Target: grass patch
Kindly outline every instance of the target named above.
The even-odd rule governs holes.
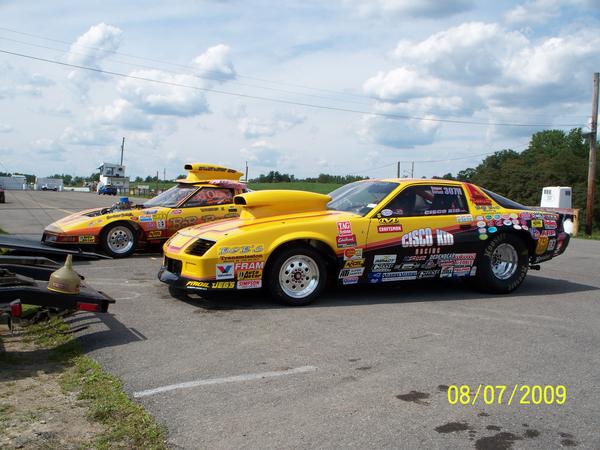
[[[595,231],[591,234],[593,235],[587,235],[584,233],[578,233],[578,235],[574,238],[579,239],[596,240],[600,240],[600,231]]]
[[[342,186],[344,184],[332,183],[322,183],[300,182],[281,182],[279,183],[249,183],[248,186],[250,189],[257,190],[284,189],[282,190],[297,190],[313,192],[326,194]]]
[[[97,449],[126,448],[165,449],[166,430],[147,413],[142,406],[134,402],[123,392],[121,381],[116,377],[103,371],[98,363],[83,354],[80,346],[74,338],[68,325],[61,319],[56,317],[46,322],[26,328],[26,337],[37,345],[50,350],[50,359],[64,364],[65,369],[60,379],[61,387],[68,392],[78,392],[78,398],[87,402],[89,419],[104,424],[106,430],[99,435],[92,444]]]

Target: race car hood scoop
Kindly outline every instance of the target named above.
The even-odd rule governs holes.
[[[325,211],[327,203],[331,201],[331,197],[327,195],[303,191],[287,190],[267,190],[252,192],[238,195],[234,197],[234,204],[244,206],[240,217],[241,219],[254,218],[259,218],[309,212],[318,211]]]

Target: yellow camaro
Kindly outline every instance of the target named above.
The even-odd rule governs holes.
[[[173,288],[201,294],[208,291],[266,288],[275,298],[292,305],[306,304],[319,295],[329,280],[334,280],[340,285],[397,282],[422,279],[468,277],[480,288],[493,293],[509,293],[521,284],[529,268],[539,268],[538,264],[562,253],[568,244],[569,236],[563,229],[563,216],[557,213],[530,209],[472,184],[443,180],[375,179],[348,184],[327,195],[296,191],[257,191],[236,196],[233,203],[243,207],[240,218],[185,228],[174,235],[164,245],[164,263],[158,278]]]
[[[71,215],[46,226],[41,242],[53,245],[98,246],[108,255],[114,257],[125,257],[131,255],[140,244],[164,242],[178,230],[192,225],[239,216],[241,207],[233,204],[234,196],[247,191],[245,184],[239,182],[242,172],[211,164],[194,163],[183,166],[187,172],[187,178],[177,180],[178,184],[140,205],[132,205],[128,202],[119,202],[111,207],[86,210]]]

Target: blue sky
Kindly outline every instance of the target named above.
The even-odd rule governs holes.
[[[59,172],[88,175],[103,162],[118,161],[121,138],[126,137],[125,163],[131,176],[152,174],[166,169],[168,178],[181,173],[183,164],[192,161],[218,163],[241,169],[248,160],[251,177],[273,170],[311,177],[321,172],[372,176],[394,176],[398,160],[405,171],[415,159],[415,176],[441,175],[475,165],[488,153],[506,148],[525,149],[532,132],[547,128],[586,127],[591,112],[591,75],[600,68],[600,0],[543,0],[492,2],[468,0],[362,0],[269,2],[265,1],[81,2],[76,1],[28,2],[0,0],[0,50],[124,74],[134,78],[118,77],[0,53],[0,170],[45,175]],[[268,97],[276,102],[243,97]],[[299,106],[310,103],[324,108]]]

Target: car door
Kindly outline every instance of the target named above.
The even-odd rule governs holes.
[[[368,280],[373,283],[443,277],[465,276],[474,275],[475,269],[477,233],[464,191],[460,184],[437,184],[430,182],[409,184],[386,204],[374,211],[370,220],[367,243],[370,264]]]
[[[239,216],[241,208],[233,203],[234,189],[215,186],[206,186],[201,188],[188,198],[183,205],[170,211],[168,215],[167,226],[170,235],[180,229],[197,224],[233,217]]]

